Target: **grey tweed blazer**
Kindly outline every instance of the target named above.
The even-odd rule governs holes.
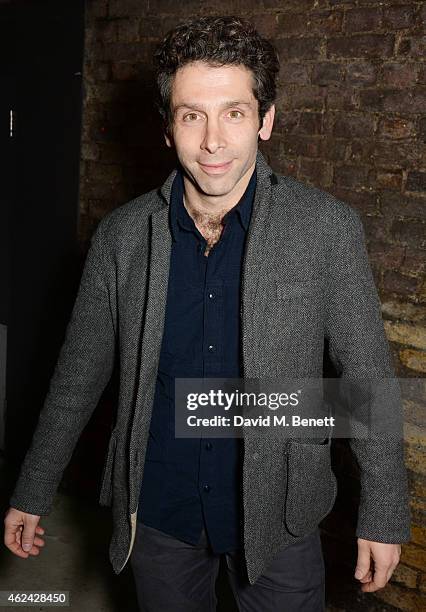
[[[174,170],[160,189],[142,195],[107,214],[98,225],[91,242],[73,311],[39,420],[9,504],[32,514],[49,515],[54,495],[77,442],[111,376],[115,359],[119,359],[120,380],[117,419],[111,434],[102,480],[99,504],[112,506],[113,531],[109,552],[114,572],[119,575],[130,557],[136,530],[136,520],[163,328],[171,246],[168,212]],[[303,184],[291,177],[274,174],[260,151],[257,155],[258,181],[244,255],[241,300],[242,359],[245,378],[310,378],[323,376],[324,338],[328,339],[330,357],[342,377],[393,377],[394,373],[381,315],[380,304],[369,264],[362,223],[356,210],[324,191]],[[336,479],[330,465],[330,444],[298,443],[285,444],[277,439],[267,440],[247,434],[244,441],[243,498],[245,555],[250,583],[254,583],[277,552],[313,530],[332,508],[336,494]],[[350,441],[361,472],[361,492],[356,536],[374,541],[400,543],[410,539],[407,478],[401,439],[378,443],[360,439]]]

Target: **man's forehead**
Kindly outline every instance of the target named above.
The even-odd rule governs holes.
[[[238,93],[231,93],[231,96],[237,95],[239,97],[244,90],[251,89],[253,84],[253,75],[251,71],[244,66],[236,65],[211,66],[204,62],[192,62],[179,68],[173,78],[173,89],[179,90],[183,88],[201,87],[217,89],[220,88],[227,89],[231,88]]]

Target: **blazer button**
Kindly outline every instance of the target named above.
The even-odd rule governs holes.
[[[259,454],[260,453],[256,452],[253,454],[253,459],[257,460],[259,458]]]

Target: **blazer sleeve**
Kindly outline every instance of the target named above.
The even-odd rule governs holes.
[[[45,515],[50,513],[53,500],[63,473],[70,459],[77,442],[112,374],[115,352],[115,334],[108,289],[104,273],[103,221],[101,221],[92,237],[75,302],[44,404],[40,413],[31,444],[25,456],[9,505],[32,514]]]
[[[402,543],[410,540],[410,513],[407,474],[404,462],[403,419],[402,403],[399,399],[399,383],[395,377],[389,345],[385,333],[381,311],[381,305],[370,266],[363,227],[359,212],[345,204],[341,209],[343,215],[333,223],[328,281],[328,295],[325,334],[328,339],[330,358],[343,379],[357,380],[363,383],[377,381],[380,390],[380,382],[389,379],[388,388],[396,389],[398,393],[389,406],[379,394],[370,394],[368,402],[368,411],[374,424],[385,423],[388,416],[396,425],[392,432],[381,435],[377,427],[368,436],[352,435],[349,442],[359,467],[361,488],[356,533],[357,537],[373,541],[388,543]],[[389,415],[382,414],[388,409]]]

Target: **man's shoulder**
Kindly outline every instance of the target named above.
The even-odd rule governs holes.
[[[155,188],[128,201],[105,214],[98,225],[99,230],[106,235],[115,236],[123,234],[130,235],[128,234],[139,233],[148,227],[150,215],[157,210],[165,206],[166,204],[160,193],[160,188]]]
[[[349,224],[358,224],[362,221],[358,210],[347,202],[340,199],[325,190],[305,183],[292,176],[274,173],[277,179],[274,188],[274,194],[277,202],[283,206],[291,204],[296,212],[315,219],[320,220],[327,225],[336,225],[345,226]]]

